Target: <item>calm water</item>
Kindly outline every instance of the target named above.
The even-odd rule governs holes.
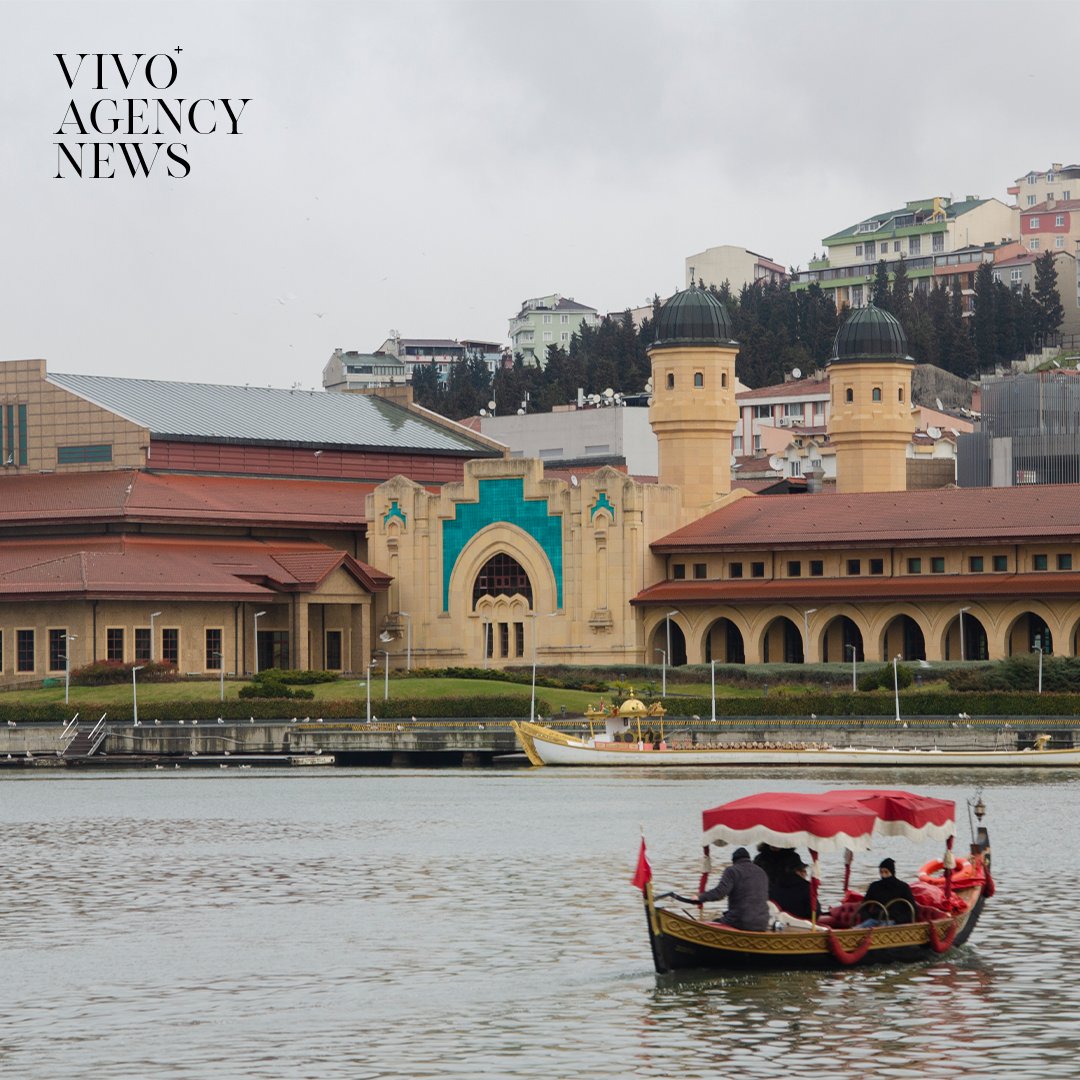
[[[906,1070],[916,1077],[1080,1076],[1080,976],[1073,939],[1080,866],[1073,830],[1080,807],[1080,776],[1015,774],[985,784],[999,889],[969,945],[947,962],[822,974],[656,978],[652,970],[639,894],[628,884],[644,822],[658,889],[695,886],[701,809],[759,790],[824,790],[839,786],[902,786],[963,801],[975,790],[956,773],[706,775],[542,770],[508,772],[343,770],[3,777],[0,782],[5,838],[0,877],[0,956],[8,990],[0,1003],[0,1074],[15,1077],[657,1077],[835,1077]],[[885,853],[911,871],[938,853],[891,840],[857,862],[855,880],[865,883]],[[842,872],[836,859],[825,865],[826,879]]]

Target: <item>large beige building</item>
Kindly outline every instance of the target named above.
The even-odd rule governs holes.
[[[353,394],[315,394],[48,374],[42,361],[0,364],[0,443],[7,461],[0,484],[0,684],[31,683],[93,659],[127,664],[164,659],[186,673],[246,672],[271,665],[364,671],[379,640],[395,665],[586,663],[780,662],[1001,657],[1032,650],[1078,655],[1080,637],[1080,492],[1075,485],[904,491],[910,428],[910,359],[897,321],[873,307],[854,313],[838,332],[829,372],[838,493],[756,496],[732,488],[736,344],[724,306],[710,292],[691,287],[663,306],[650,352],[654,389],[650,417],[659,445],[659,483],[642,483],[609,467],[566,480],[545,477],[541,461],[509,458],[489,442],[418,412]]]
[[[778,282],[786,277],[785,267],[768,257],[734,245],[718,245],[685,258],[685,283],[687,287],[699,284],[720,288],[726,281],[736,296],[744,286],[761,282],[767,284]]]

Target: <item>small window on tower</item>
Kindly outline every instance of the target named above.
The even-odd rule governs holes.
[[[727,376],[727,372],[721,372],[721,387],[726,388],[728,384]]]
[[[904,400],[904,390],[903,386],[898,388],[898,402],[902,403]]]
[[[666,384],[668,389],[674,389],[675,385],[675,378],[673,373],[668,373],[666,379]]]
[[[854,397],[853,388],[848,387],[845,391],[845,399],[846,403],[853,403]]]
[[[702,372],[694,372],[694,388],[702,388],[704,384],[704,377]]]
[[[881,402],[882,398],[882,392],[880,387],[874,387],[872,390],[872,402]]]

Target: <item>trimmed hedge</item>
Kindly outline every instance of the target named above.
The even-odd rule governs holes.
[[[901,717],[958,717],[961,713],[975,717],[1061,716],[1080,720],[1080,694],[1004,692],[962,693],[943,691],[909,691],[900,695]],[[895,708],[894,694],[888,692],[873,691],[866,693],[778,693],[759,698],[716,698],[717,715],[727,717],[806,717],[893,716]],[[670,717],[689,717],[695,715],[707,720],[711,714],[710,698],[682,698],[669,695],[664,703]]]
[[[945,676],[951,689],[959,691],[982,691],[1037,690],[1039,663],[1037,655],[1011,657],[992,665],[951,670]],[[1043,672],[1043,690],[1050,692],[1080,692],[1080,658],[1044,657],[1042,666]]]
[[[530,714],[530,695],[507,695],[489,697],[401,698],[388,701],[371,700],[372,714],[382,719],[445,717],[466,719],[479,717],[524,718]],[[141,722],[191,720],[213,723],[217,717],[233,721],[287,719],[300,715],[296,700],[259,698],[241,701],[209,702],[181,701],[140,704]],[[30,706],[0,701],[0,725],[11,719],[20,724],[70,721],[75,710],[61,702]],[[362,719],[366,714],[366,699],[362,698],[319,702],[316,710],[304,703],[304,713],[329,719]],[[106,712],[108,721],[119,723],[132,721],[131,704],[108,706],[80,703],[80,721],[92,722]],[[552,708],[548,702],[536,699],[537,715],[551,716]]]
[[[133,667],[139,666],[138,680],[143,683],[175,682],[179,678],[176,664],[161,662],[145,662],[141,665],[114,661],[99,661],[71,670],[70,675],[70,684],[78,686],[93,686],[108,685],[131,682]]]

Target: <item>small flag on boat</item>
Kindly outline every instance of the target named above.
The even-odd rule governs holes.
[[[647,855],[644,837],[642,836],[636,870],[632,879],[632,884],[639,889],[644,891],[646,886],[652,879],[651,867]]]

